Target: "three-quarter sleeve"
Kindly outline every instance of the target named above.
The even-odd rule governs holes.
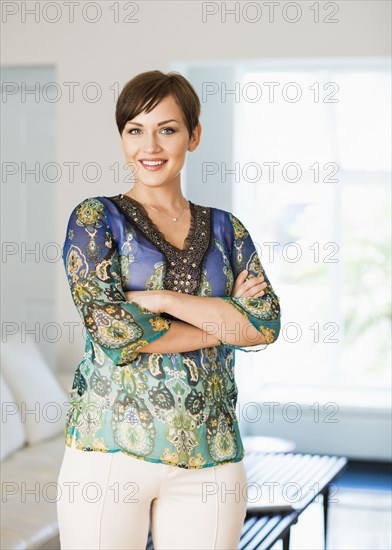
[[[236,297],[226,296],[222,298],[242,313],[247,320],[264,336],[266,343],[255,346],[244,347],[227,344],[221,341],[221,344],[231,348],[249,352],[255,352],[264,349],[266,345],[270,344],[276,341],[280,332],[280,324],[281,314],[279,297],[275,293],[271,284],[264,270],[252,239],[249,233],[241,221],[231,213],[228,213],[230,221],[231,231],[231,240],[230,261],[233,273],[234,281],[243,270],[248,270],[247,278],[256,277],[262,275],[267,285],[264,290],[264,294],[259,297]]]
[[[127,302],[121,282],[119,252],[110,225],[104,203],[96,197],[86,199],[76,206],[70,215],[62,255],[73,301],[92,341],[97,344],[116,366],[124,366],[132,361],[135,350],[155,340],[167,332],[170,327],[171,321],[149,311],[134,302]]]

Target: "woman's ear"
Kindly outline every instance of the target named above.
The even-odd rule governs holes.
[[[196,149],[199,144],[201,136],[202,131],[202,127],[199,121],[198,123],[192,134],[192,135],[189,141],[188,150],[192,152]]]

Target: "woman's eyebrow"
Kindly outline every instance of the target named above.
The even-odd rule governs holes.
[[[178,123],[178,121],[174,119],[168,119],[170,120],[163,121],[157,124],[157,126],[160,126],[169,122],[171,122],[173,121]],[[129,121],[127,121],[127,124],[131,124],[142,127],[143,125],[143,124],[135,122]]]

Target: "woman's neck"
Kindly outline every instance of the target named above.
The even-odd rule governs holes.
[[[125,194],[136,200],[142,204],[147,204],[164,211],[173,212],[177,211],[187,204],[187,200],[183,195],[180,189],[171,189],[169,190],[160,188],[150,189],[141,189],[135,186]]]

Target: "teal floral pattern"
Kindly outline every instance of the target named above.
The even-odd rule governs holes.
[[[234,376],[235,350],[258,351],[256,346],[242,347],[225,344],[184,353],[143,353],[140,348],[169,331],[171,320],[165,314],[157,315],[126,300],[125,292],[129,290],[165,289],[168,258],[159,246],[163,234],[145,231],[146,216],[142,228],[110,197],[91,197],[78,204],[71,213],[64,242],[63,259],[72,299],[86,329],[85,354],[75,370],[64,434],[66,443],[83,451],[108,452],[122,452],[143,460],[185,468],[203,468],[242,460],[244,453],[236,413],[238,391]],[[201,262],[192,264],[199,271],[197,288],[193,293],[200,296],[216,296],[228,301],[246,317],[264,336],[268,344],[277,340],[280,329],[280,311],[279,300],[264,272],[249,234],[240,221],[232,214],[223,210],[192,205],[194,214],[203,214],[202,230],[194,227],[187,241],[187,254],[203,235],[208,239]],[[259,298],[234,298],[230,296],[236,276],[246,267],[251,277],[262,273],[268,285],[266,294]],[[170,258],[183,259],[186,252],[174,251]],[[145,214],[140,205],[140,217]]]
[[[99,200],[92,198],[81,203],[72,213],[69,223],[68,236],[63,251],[63,256],[73,301],[83,321],[93,340],[97,342],[117,365],[126,365],[130,360],[134,351],[159,337],[169,329],[170,321],[153,314],[146,315],[145,310],[136,304],[127,302],[121,282],[120,257],[105,219],[104,206]]]
[[[263,334],[266,344],[272,344],[277,338],[280,331],[280,319],[281,311],[279,299],[275,293],[270,281],[263,268],[251,237],[249,233],[240,220],[231,213],[228,214],[232,222],[234,234],[234,239],[231,254],[235,277],[244,269],[248,270],[248,278],[263,276],[267,286],[262,297],[236,297],[226,296],[222,298],[230,303],[243,314],[248,321],[259,331]],[[240,349],[247,352],[252,351],[259,351],[261,348],[252,349],[229,345],[234,349]]]

